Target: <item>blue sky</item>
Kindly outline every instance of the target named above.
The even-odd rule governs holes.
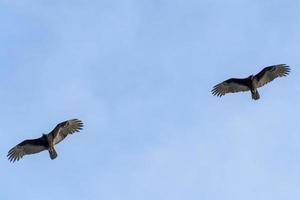
[[[15,1],[1,0],[0,5],[0,68],[1,128],[0,162],[1,166],[0,199],[11,200],[21,198],[25,200],[51,199],[122,200],[200,200],[265,200],[300,199],[300,162],[299,85],[299,64],[300,40],[299,13],[300,5],[299,1],[246,1],[182,0],[164,1],[160,0],[54,1]],[[20,161],[13,164],[8,162],[6,156],[8,150],[25,139],[38,137],[51,130],[57,123],[72,118],[81,118],[85,124],[84,131],[69,137],[57,146],[58,158],[52,161],[47,152],[25,157]],[[253,102],[249,93],[243,93],[217,98],[210,94],[212,86],[230,77],[244,77],[259,72],[263,67],[284,62],[291,66],[292,72],[287,78],[278,79],[260,89],[261,100]]]

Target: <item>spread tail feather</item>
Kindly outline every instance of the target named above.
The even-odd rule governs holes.
[[[49,148],[49,151],[48,149],[50,157],[52,160],[56,158],[57,156],[57,154],[54,148],[52,147],[53,148]]]
[[[253,93],[253,91],[251,91],[253,101],[254,100],[258,100],[260,97],[259,93],[256,89]]]

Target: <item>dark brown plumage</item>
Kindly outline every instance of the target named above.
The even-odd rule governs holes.
[[[57,156],[57,154],[54,148],[54,145],[58,144],[60,142],[69,134],[73,134],[74,132],[78,132],[82,130],[83,124],[80,120],[76,119],[72,119],[58,124],[49,134],[44,134],[39,138],[30,140],[26,140],[20,143],[11,149],[9,151],[7,156],[10,161],[13,162],[17,161],[23,157],[25,155],[33,154],[38,153],[44,150],[48,150],[51,159],[55,159]]]
[[[260,72],[254,76],[252,75],[246,78],[242,79],[236,78],[232,78],[220,83],[213,87],[212,94],[216,96],[220,97],[228,93],[233,93],[245,91],[249,91],[250,90],[252,95],[252,99],[257,100],[261,97],[260,96],[257,90],[257,88],[261,87],[270,82],[274,80],[275,78],[280,77],[286,76],[289,74],[290,70],[289,66],[288,66],[284,64],[279,64],[277,65],[273,65],[265,68]]]

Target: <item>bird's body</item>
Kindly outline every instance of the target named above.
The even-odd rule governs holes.
[[[49,134],[44,134],[39,138],[35,139],[25,140],[17,145],[11,149],[9,151],[7,156],[10,161],[14,162],[20,159],[25,155],[28,155],[38,153],[45,150],[48,150],[51,159],[55,159],[57,156],[54,146],[64,139],[68,134],[73,134],[74,132],[78,132],[82,129],[83,125],[83,124],[80,120],[76,119],[72,119],[58,124]]]
[[[278,64],[280,65],[275,65],[264,68],[262,71],[255,75],[252,75],[246,78],[240,79],[242,78],[232,78],[227,80],[220,83],[213,87],[212,94],[220,97],[226,94],[227,93],[232,93],[244,91],[250,91],[253,99],[257,101],[260,97],[259,93],[257,89],[261,87],[275,79],[275,78],[285,76],[289,74],[290,70],[289,66],[288,66],[284,64]]]
[[[56,158],[57,156],[57,154],[54,148],[53,138],[51,134],[43,134],[43,139],[44,137],[47,142],[47,147],[49,154],[49,155],[52,160]]]
[[[257,89],[258,87],[258,81],[256,77],[252,75],[247,78],[247,79],[250,90],[251,91],[252,99],[257,100],[261,97],[260,96]]]

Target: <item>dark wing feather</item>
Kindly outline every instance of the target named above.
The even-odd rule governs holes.
[[[82,130],[83,125],[82,121],[81,121],[77,119],[73,119],[71,120],[65,121],[61,123],[58,124],[49,134],[50,137],[53,138],[53,143],[54,145],[58,143],[64,139],[68,134],[73,134],[74,132],[78,132],[81,130]]]
[[[41,138],[30,140],[26,140],[17,145],[11,149],[9,151],[7,156],[10,161],[13,162],[17,161],[23,157],[25,155],[33,154],[38,153],[44,150],[46,150],[48,145],[46,140],[42,137]]]
[[[212,94],[220,97],[226,94],[227,93],[234,93],[244,91],[246,91],[250,90],[248,86],[248,78],[242,79],[232,78],[220,83],[213,87]]]
[[[273,65],[265,68],[260,72],[256,75],[255,74],[255,79],[256,79],[258,83],[257,82],[257,87],[261,87],[266,84],[270,82],[276,78],[279,77],[287,76],[289,74],[290,70],[289,66],[288,66],[284,64],[281,64],[277,65]]]

